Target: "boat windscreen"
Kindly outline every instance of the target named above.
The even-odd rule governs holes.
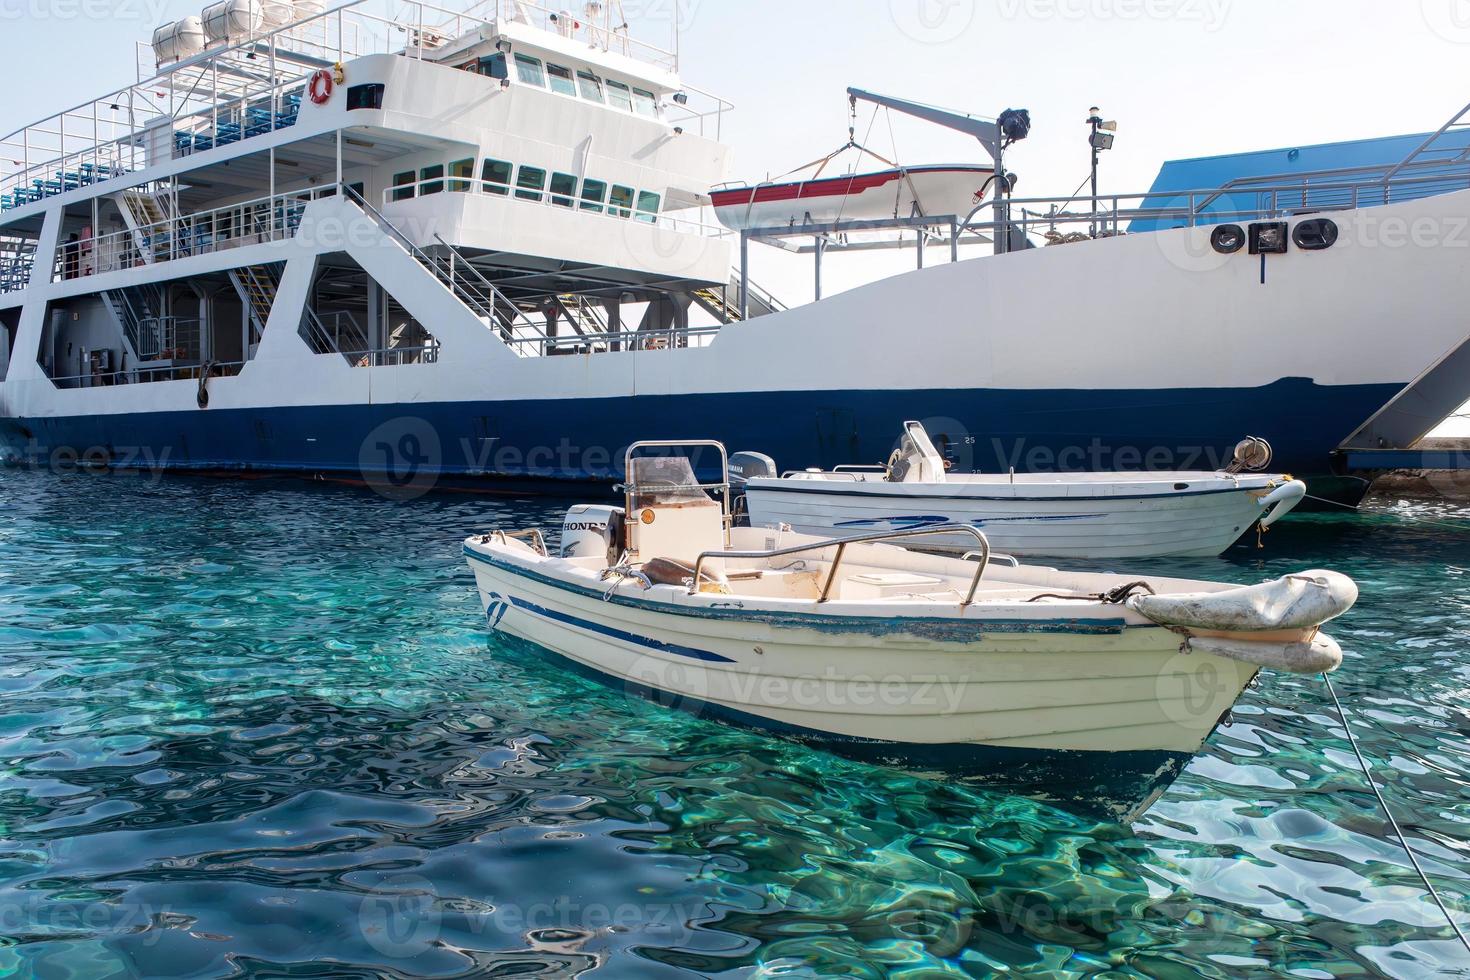
[[[699,488],[699,483],[689,459],[685,457],[639,457],[632,460],[630,478],[634,508],[657,505],[687,505],[691,503],[713,503],[709,495]]]

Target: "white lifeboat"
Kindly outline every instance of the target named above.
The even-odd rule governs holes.
[[[964,217],[990,194],[994,180],[994,167],[956,164],[893,168],[881,171],[822,178],[714,189],[711,196],[717,219],[730,230],[784,227],[795,225],[910,217],[917,210],[921,215],[956,215]]]
[[[153,35],[152,45],[157,63],[161,65],[176,62],[200,53],[206,48],[205,33],[200,17],[190,16],[177,21],[165,24],[156,29]]]
[[[204,8],[202,17],[204,29],[210,44],[218,44],[238,38],[248,37],[260,32],[265,23],[264,4],[257,0],[222,0]]]

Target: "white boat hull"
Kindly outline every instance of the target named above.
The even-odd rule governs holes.
[[[657,602],[619,595],[607,600],[602,589],[570,586],[471,545],[466,550],[491,627],[554,652],[576,670],[634,694],[707,717],[781,735],[855,758],[978,779],[990,787],[1025,792],[1119,820],[1140,812],[1178,774],[1256,674],[1258,666],[1202,653],[1181,654],[1180,637],[1117,606],[1106,617],[1077,619],[1046,605],[1021,603],[980,614],[974,607],[940,619],[905,619],[904,603],[875,603],[856,619],[850,607],[841,616],[817,620],[730,606],[743,605],[665,587]]]
[[[776,185],[764,185],[714,192],[715,214],[722,225],[733,230],[784,227],[796,224],[907,218],[916,210],[922,215],[965,217],[988,196],[994,169],[968,165],[919,167],[868,174],[854,174]]]
[[[929,527],[955,522],[981,528],[997,550],[1014,555],[1097,559],[1218,555],[1247,533],[1269,508],[1262,505],[1271,491],[1267,480],[1245,478],[1237,489],[1171,492],[1129,493],[1128,488],[1098,483],[1070,488],[1068,496],[1038,496],[1045,488],[1007,488],[954,482],[928,485],[796,479],[753,480],[747,488],[746,500],[752,526],[772,527],[785,523],[801,534],[835,535]],[[974,540],[962,537],[925,539],[925,548],[970,550]]]

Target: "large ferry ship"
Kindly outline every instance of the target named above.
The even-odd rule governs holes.
[[[1155,201],[1110,196],[1104,213],[1016,194],[998,158],[992,192],[977,186],[969,213],[925,214],[916,190],[886,219],[850,222],[801,210],[811,193],[751,193],[750,200],[796,202],[783,228],[726,227],[713,220],[712,190],[729,196],[730,156],[719,135],[731,104],[684,82],[676,52],[633,39],[615,4],[590,3],[575,12],[494,0],[456,11],[412,3],[412,19],[379,17],[362,1],[327,11],[312,0],[226,0],[154,34],[157,75],[26,127],[3,140],[15,162],[0,184],[0,439],[9,457],[211,472],[285,472],[415,487],[615,479],[622,447],[641,438],[710,438],[771,454],[789,468],[882,460],[905,419],[922,419],[961,469],[1197,468],[1222,464],[1243,435],[1273,442],[1279,466],[1311,479],[1315,493],[1353,501],[1363,484],[1341,473],[1339,449],[1411,445],[1470,395],[1465,236],[1470,206],[1470,164],[1425,145],[1396,166],[1241,182]],[[749,281],[748,249],[807,235],[817,262],[867,234],[909,234],[917,268],[790,309]],[[1088,241],[1037,248],[1046,232],[1081,225]],[[1143,234],[1116,233],[1141,216],[1173,226]],[[961,259],[961,246],[979,240],[998,254]],[[951,261],[924,266],[925,244]]]

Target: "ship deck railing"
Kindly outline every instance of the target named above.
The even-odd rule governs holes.
[[[1429,158],[1410,163],[1316,171],[1303,174],[1242,178],[1216,188],[1151,191],[1066,198],[1012,197],[984,202],[957,224],[958,236],[975,233],[1005,240],[999,231],[1008,225],[1030,235],[1065,234],[1070,227],[1089,237],[1110,237],[1127,233],[1132,222],[1153,223],[1148,230],[1280,219],[1311,214],[1355,210],[1426,198],[1470,189],[1470,160]]]
[[[672,73],[679,71],[678,19],[680,6],[677,0],[666,5],[672,31],[672,48],[666,48],[631,38],[620,12],[615,18],[614,8],[619,4],[607,3],[602,5],[602,23],[597,23],[583,15],[571,14],[571,25],[565,22],[570,4],[554,7],[524,0],[483,0],[468,8],[463,16],[482,20],[497,30],[510,23],[518,23],[580,41],[607,53],[618,54]]]
[[[192,213],[132,229],[62,244],[57,251],[52,282],[67,281],[260,244],[288,240],[295,237],[308,202],[336,194],[336,187],[323,187],[248,200],[205,212]]]
[[[0,154],[12,161],[9,171],[0,176],[0,211],[16,209],[102,182],[114,180],[162,162],[162,153],[177,157],[282,129],[294,123],[301,90],[312,71],[371,54],[395,54],[419,60],[431,59],[448,43],[480,29],[489,20],[555,27],[559,13],[537,4],[487,0],[460,12],[415,0],[403,3],[401,15],[383,18],[367,11],[368,0],[356,1],[215,47],[162,68],[151,77],[44,118],[0,138]],[[677,55],[634,40],[609,25],[583,28],[605,49],[662,66],[677,65]]]
[[[207,368],[211,378],[238,375],[247,361],[205,361],[195,357],[163,364],[148,362],[107,371],[95,371],[49,378],[55,387],[65,389],[95,388],[168,381],[189,381],[197,383]]]
[[[659,329],[614,331],[556,336],[515,336],[502,339],[519,357],[540,357],[628,351],[654,351],[706,346],[723,329],[722,325],[675,327]]]

